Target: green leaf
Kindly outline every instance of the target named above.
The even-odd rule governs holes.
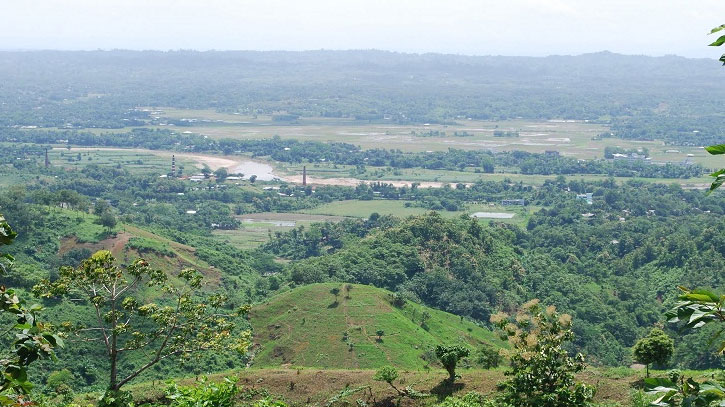
[[[725,175],[721,175],[716,178],[716,179],[711,185],[709,190],[705,194],[708,195],[718,188],[724,183],[725,183]]]
[[[711,302],[711,297],[705,294],[693,293],[689,293],[691,294],[686,294],[681,297],[683,297],[688,300],[698,302]]]
[[[712,34],[720,31],[725,29],[725,24],[718,26],[712,29],[709,34]]]
[[[675,388],[676,384],[672,381],[667,378],[658,378],[653,377],[649,378],[644,379],[645,388],[649,390],[659,387],[671,388]]]
[[[710,44],[708,45],[711,46],[720,46],[725,43],[725,35],[721,36],[717,39],[717,40]]]
[[[706,146],[705,149],[707,151],[713,155],[725,154],[725,144],[718,144],[720,145],[716,145]]]
[[[716,303],[720,301],[720,297],[714,293],[708,290],[702,289],[696,289],[692,291],[692,294],[701,295],[707,296],[711,302],[715,302]]]

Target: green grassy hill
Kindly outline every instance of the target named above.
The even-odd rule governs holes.
[[[457,316],[410,302],[401,307],[391,305],[392,293],[386,290],[363,285],[334,283],[325,283],[300,287],[273,297],[268,302],[252,307],[251,320],[254,331],[255,355],[253,361],[253,366],[262,367],[286,365],[327,368],[366,369],[389,365],[407,369],[419,369],[436,362],[432,350],[437,344],[446,343],[465,344],[473,351],[485,343],[503,346],[495,334]],[[335,288],[341,290],[336,298],[330,291]],[[377,330],[381,330],[385,333],[378,338]]]

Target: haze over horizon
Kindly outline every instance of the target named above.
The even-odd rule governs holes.
[[[436,53],[478,55],[516,55],[523,56],[576,55],[607,50],[615,53],[658,56],[675,55],[690,57],[718,58],[721,50],[706,45],[715,38],[705,34],[713,27],[723,23],[725,1],[703,0],[690,5],[677,0],[610,1],[536,0],[514,0],[503,2],[484,0],[460,0],[448,3],[424,0],[399,0],[392,2],[378,0],[335,2],[327,0],[311,0],[302,2],[249,0],[243,3],[226,0],[211,0],[202,3],[188,0],[161,0],[149,3],[137,0],[97,2],[89,0],[76,0],[70,3],[57,0],[42,0],[31,3],[8,3],[0,17],[0,50],[56,49],[61,50],[128,49],[133,50],[309,50],[374,49],[411,53]]]

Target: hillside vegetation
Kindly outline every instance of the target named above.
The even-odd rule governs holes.
[[[440,343],[461,343],[474,350],[484,344],[503,346],[499,339],[490,331],[460,317],[403,300],[395,305],[395,296],[389,291],[369,286],[354,284],[324,283],[299,287],[273,297],[268,301],[254,308],[251,316],[257,350],[253,360],[254,367],[289,365],[327,368],[368,369],[391,365],[407,369],[420,369],[436,363],[432,349]],[[339,288],[337,297],[331,291]]]

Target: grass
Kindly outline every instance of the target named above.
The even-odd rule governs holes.
[[[376,382],[372,378],[376,370],[368,369],[269,368],[256,368],[255,367],[210,375],[211,380],[219,381],[226,376],[238,376],[243,393],[250,394],[264,390],[286,401],[291,405],[324,405],[345,388],[356,388],[362,386],[371,386],[371,393],[358,393],[345,399],[352,405],[359,398],[373,404],[373,400],[368,398],[372,394],[377,402],[396,395],[386,383]],[[469,392],[474,391],[484,394],[492,394],[496,389],[496,384],[505,380],[504,369],[500,368],[491,370],[458,368],[461,377],[452,388],[439,385],[447,375],[442,369],[418,370],[400,370],[400,378],[394,383],[400,387],[408,386],[432,396],[413,402],[404,399],[402,406],[434,406],[447,395],[462,396]],[[579,379],[597,387],[595,402],[596,407],[611,406],[645,406],[652,396],[644,395],[639,396],[640,404],[632,404],[642,372],[630,370],[629,375],[613,378],[607,373],[610,368],[591,368],[578,375]],[[157,400],[162,397],[165,387],[159,382],[149,382],[128,386],[138,401]],[[181,384],[190,385],[195,384],[195,378],[179,379]],[[92,400],[93,395],[86,395],[87,399]]]
[[[406,201],[375,199],[377,200],[356,200],[336,201],[303,211],[303,213],[338,216],[344,216],[366,218],[375,213],[382,215],[391,215],[399,217],[416,216],[430,212],[429,209],[414,206],[406,207]],[[484,204],[468,205],[465,209],[457,211],[440,211],[440,215],[450,218],[463,215],[468,215],[474,212],[503,212],[514,213],[514,217],[510,219],[493,219],[498,222],[524,224],[533,213],[541,208],[532,206],[514,208],[501,206],[497,204],[492,205]],[[488,221],[492,219],[481,219],[481,221]]]
[[[110,250],[118,260],[127,263],[138,257],[144,257],[153,267],[168,271],[178,271],[187,267],[195,268],[204,273],[211,283],[218,283],[221,274],[207,263],[196,257],[194,248],[173,241],[132,225],[119,223],[110,233],[103,227],[94,223],[97,217],[87,213],[62,209],[51,209],[72,214],[75,220],[67,235],[62,237],[58,253],[63,254],[73,249],[87,248],[92,252],[100,250]]]
[[[276,232],[285,232],[302,225],[307,226],[313,223],[326,221],[335,222],[342,220],[345,217],[336,216],[312,215],[308,214],[264,212],[264,213],[245,214],[236,217],[242,221],[241,228],[234,230],[216,230],[212,232],[212,236],[242,250],[253,249],[268,241]]]
[[[477,173],[470,169],[465,171],[443,170],[435,170],[419,168],[403,169],[394,169],[387,167],[367,167],[366,172],[362,174],[355,173],[353,166],[349,166],[321,163],[317,163],[307,167],[308,176],[319,178],[353,178],[366,181],[380,181],[437,182],[454,184],[459,183],[474,183],[478,181],[508,181],[516,183],[521,182],[527,185],[542,185],[545,181],[557,179],[557,175],[529,175],[511,172],[506,169],[491,174]],[[633,180],[669,184],[673,183],[691,185],[709,183],[712,179],[706,176],[685,179],[675,178],[650,178],[610,177],[605,175],[591,174],[580,174],[576,175],[566,175],[567,180],[588,181],[599,181],[611,178],[621,183]],[[302,173],[302,166],[276,162],[275,169],[280,173],[298,175]],[[723,161],[720,165],[725,166]]]
[[[158,155],[151,152],[144,152],[136,150],[126,149],[112,149],[74,148],[70,150],[63,148],[49,149],[49,157],[50,161],[53,166],[60,166],[65,168],[80,169],[92,164],[114,167],[122,167],[133,173],[153,173],[164,174],[170,171],[171,161],[169,157]],[[177,166],[182,166],[188,170],[195,167],[194,161],[178,157],[177,160]]]
[[[367,122],[350,119],[320,118],[303,118],[292,124],[281,124],[273,121],[270,116],[248,116],[217,112],[211,109],[201,110],[163,108],[162,116],[175,119],[185,118],[209,121],[184,129],[217,138],[257,139],[278,135],[284,138],[324,141],[343,141],[359,145],[365,148],[376,148],[383,144],[388,148],[400,149],[404,151],[444,151],[449,148],[472,149],[491,149],[495,151],[519,150],[533,152],[545,150],[555,150],[564,155],[585,159],[602,158],[604,150],[608,145],[627,149],[647,147],[654,161],[680,162],[688,158],[688,154],[694,154],[690,159],[707,167],[717,167],[723,164],[722,160],[708,154],[700,147],[677,147],[667,146],[661,141],[642,141],[595,137],[600,134],[610,132],[607,126],[580,121],[566,121],[507,120],[501,121],[459,120],[454,125],[399,125],[391,123],[371,124]],[[507,138],[493,137],[493,131],[519,131],[520,137]],[[446,137],[420,137],[430,131],[446,132]],[[474,135],[470,137],[454,137],[452,133],[464,131]],[[678,150],[677,153],[666,153],[667,150]]]
[[[345,201],[336,201],[325,204],[318,207],[302,211],[303,213],[323,215],[359,217],[366,218],[376,212],[382,215],[392,215],[400,217],[404,217],[423,214],[429,212],[430,210],[418,207],[405,207],[406,201],[386,200],[347,200]],[[444,215],[455,216],[459,212],[443,212]]]
[[[439,343],[462,343],[474,349],[484,343],[503,346],[498,337],[491,332],[457,316],[409,302],[401,309],[390,304],[390,292],[382,289],[360,285],[348,285],[352,287],[348,294],[343,283],[328,283],[300,287],[278,295],[264,303],[253,307],[251,319],[257,345],[253,365],[260,367],[277,367],[282,365],[327,368],[367,369],[390,365],[406,369],[421,369],[436,363],[431,351]],[[334,288],[340,288],[337,298],[329,291]],[[422,320],[424,312],[430,316],[423,325]],[[377,336],[377,330],[382,330],[385,334]]]
[[[253,249],[270,240],[270,234],[273,236],[275,232],[285,232],[290,230],[294,227],[280,226],[276,226],[271,223],[256,222],[258,223],[244,223],[238,230],[217,230],[213,231],[212,236],[217,238],[241,250]]]
[[[75,224],[71,227],[72,234],[79,243],[97,243],[105,239],[121,230],[120,225],[118,225],[109,231],[104,227],[94,222],[99,218],[96,216],[85,212],[59,209],[54,208],[50,210],[56,210],[71,214],[75,217]]]

